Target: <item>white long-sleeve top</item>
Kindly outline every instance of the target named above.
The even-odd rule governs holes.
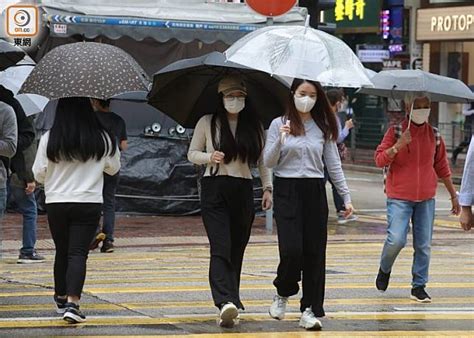
[[[198,122],[195,128],[193,136],[188,153],[188,160],[195,164],[207,166],[204,176],[210,176],[210,170],[212,166],[211,158],[212,154],[215,150],[212,141],[211,125],[212,115],[204,115]],[[218,176],[227,176],[252,179],[251,171],[249,165],[237,159],[232,161],[228,164],[222,163],[219,166]],[[260,159],[258,167],[263,189],[272,188],[272,175],[271,170],[265,167]],[[237,125],[236,121],[228,121],[232,132],[235,136]]]
[[[86,162],[76,161],[59,161],[57,164],[47,158],[47,148],[49,137],[49,131],[41,137],[36,157],[32,169],[37,182],[44,184],[45,188],[46,204],[57,203],[103,203],[102,191],[103,189],[103,172],[113,176],[120,170],[120,153],[118,148],[113,156],[104,156],[98,161],[94,159]]]

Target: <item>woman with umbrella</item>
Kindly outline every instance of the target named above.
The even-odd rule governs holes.
[[[270,315],[276,319],[284,319],[288,297],[298,294],[299,284],[303,273],[303,295],[300,308],[301,312],[300,326],[306,329],[321,329],[321,322],[316,318],[325,316],[323,307],[325,287],[325,271],[327,235],[328,211],[324,178],[324,166],[326,166],[332,181],[344,201],[346,218],[353,214],[350,194],[342,170],[336,143],[338,136],[338,128],[335,115],[332,111],[325,93],[319,83],[307,80],[295,79],[292,84],[287,113],[282,117],[277,118],[271,123],[264,152],[264,164],[275,171],[275,216],[278,232],[280,259],[276,278],[274,282],[277,292],[270,309]]]
[[[32,71],[19,92],[42,95],[52,100],[58,100],[53,127],[41,137],[33,169],[35,180],[44,184],[49,227],[55,244],[54,282],[55,288],[54,298],[58,313],[63,313],[63,319],[70,323],[84,322],[86,318],[79,308],[79,302],[84,284],[89,247],[99,223],[101,212],[103,181],[103,174],[115,175],[120,168],[120,154],[115,136],[109,133],[100,122],[92,107],[90,98],[107,99],[128,92],[147,90],[148,82],[144,71],[129,55],[119,48],[105,44],[80,42],[56,47],[44,57]]]
[[[201,185],[201,211],[204,224],[209,239],[211,255],[209,275],[211,290],[215,305],[219,308],[219,325],[223,327],[231,327],[238,323],[238,309],[244,308],[239,295],[240,276],[245,248],[249,240],[251,228],[254,218],[254,205],[251,166],[258,165],[264,191],[262,205],[264,211],[272,207],[272,191],[271,172],[263,166],[260,160],[264,144],[264,130],[246,97],[247,93],[246,85],[240,77],[231,75],[221,79],[218,85],[217,93],[220,97],[220,102],[216,112],[211,115],[205,115],[197,123],[188,153],[188,159],[195,164],[207,166]]]

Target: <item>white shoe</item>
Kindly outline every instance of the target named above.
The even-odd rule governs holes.
[[[219,317],[219,326],[222,327],[231,328],[236,324],[237,324],[240,318],[239,317],[238,309],[237,308],[234,304],[229,302],[222,306]]]
[[[345,224],[354,221],[358,220],[358,216],[354,215],[354,214],[350,216],[347,218],[344,217],[344,212],[339,212],[338,215],[337,220],[338,224]]]
[[[280,320],[283,320],[285,316],[286,308],[288,301],[288,297],[282,297],[278,295],[275,295],[273,301],[273,302],[269,310],[269,313],[272,318]]]
[[[311,309],[312,308],[306,308],[301,317],[299,324],[299,326],[304,328],[307,330],[314,330],[323,328],[321,323],[315,316]]]

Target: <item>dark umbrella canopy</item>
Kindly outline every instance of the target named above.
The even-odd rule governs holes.
[[[67,97],[88,97],[102,99],[107,99],[127,92],[148,91],[149,81],[145,72],[141,67],[131,56],[121,49],[112,45],[90,42],[80,42],[60,46],[52,50],[40,61],[22,86],[20,93],[30,93],[44,96],[52,100]]]
[[[7,68],[16,64],[25,57],[25,52],[19,48],[14,46],[6,41],[4,40],[0,40],[0,71],[7,69]]]
[[[154,75],[152,89],[148,97],[150,104],[172,118],[186,128],[194,128],[199,118],[206,114],[215,113],[220,103],[220,99],[217,93],[217,86],[220,79],[224,76],[230,74],[239,74],[245,82],[248,94],[248,104],[260,118],[265,127],[268,127],[272,119],[285,113],[286,104],[289,94],[289,90],[284,81],[263,72],[255,70],[230,62],[226,62],[225,56],[217,51],[197,58],[180,60],[162,69]]]

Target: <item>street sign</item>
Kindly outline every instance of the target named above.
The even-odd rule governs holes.
[[[260,14],[269,17],[273,17],[282,15],[286,13],[294,7],[297,1],[298,0],[246,0],[247,5],[255,11]]]

